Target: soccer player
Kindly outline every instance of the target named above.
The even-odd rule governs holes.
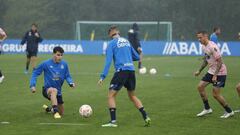
[[[139,38],[138,34],[139,36],[139,28],[137,24],[135,22],[132,26],[132,27],[128,32],[128,39],[132,46],[138,54],[139,54],[140,58],[138,62],[138,68],[139,70],[142,66],[142,63],[143,55],[141,46]]]
[[[221,33],[221,29],[218,27],[214,27],[213,30],[213,32],[210,36],[210,40],[213,41],[216,45],[219,41],[218,40],[218,37]]]
[[[212,113],[212,109],[210,107],[205,89],[206,86],[211,83],[213,84],[213,90],[212,88],[213,96],[221,105],[225,110],[225,113],[220,117],[223,118],[228,118],[234,115],[234,113],[230,107],[228,105],[224,98],[221,94],[221,90],[225,85],[226,78],[227,74],[227,69],[224,63],[223,62],[219,47],[213,42],[208,39],[208,33],[205,31],[201,31],[197,32],[197,37],[202,46],[202,49],[205,54],[205,56],[203,60],[203,62],[199,70],[195,72],[195,76],[198,76],[201,72],[207,65],[209,66],[209,70],[208,71],[199,83],[197,88],[198,88],[199,93],[203,101],[204,107],[203,111],[196,115],[199,117],[208,114]]]
[[[239,98],[240,96],[240,83],[238,83],[236,87],[236,91],[237,91]],[[239,113],[240,111],[240,109],[233,111]]]
[[[38,49],[38,44],[43,40],[38,30],[38,28],[37,24],[33,23],[31,29],[32,30],[27,31],[22,40],[20,44],[22,45],[26,43],[27,43],[26,52],[27,59],[26,64],[25,74],[27,74],[28,73],[30,62],[32,65],[33,70],[36,66],[36,64]]]
[[[64,82],[64,80],[66,80],[70,87],[74,88],[76,86],[75,85],[69,72],[68,64],[64,61],[62,59],[64,51],[61,47],[58,46],[53,49],[53,58],[45,61],[40,64],[36,69],[34,69],[32,73],[32,77],[30,83],[31,92],[34,93],[36,92],[36,86],[37,78],[43,71],[44,73],[44,85],[42,91],[43,96],[49,100],[51,101],[51,107],[46,106],[48,105],[43,105],[43,107],[46,111],[47,112],[53,112],[54,116],[54,118],[61,118],[61,114],[62,116],[64,112],[64,109],[62,95],[62,88],[61,88]]]
[[[2,51],[2,43],[7,37],[7,35],[5,31],[0,27],[0,54],[4,53]]]
[[[133,102],[135,106],[141,113],[145,122],[145,126],[150,126],[150,121],[151,121],[143,107],[142,103],[137,97],[135,94],[135,90],[136,82],[134,67],[133,60],[139,60],[139,56],[136,51],[132,48],[128,40],[124,38],[120,37],[118,28],[115,26],[111,26],[108,31],[108,34],[110,38],[112,38],[107,48],[105,66],[103,71],[98,82],[99,85],[102,85],[103,81],[106,77],[110,68],[112,60],[114,61],[115,73],[111,81],[108,94],[108,103],[111,119],[112,120],[108,123],[101,126],[104,127],[116,127],[118,126],[116,122],[116,104],[115,99],[118,93],[123,86],[127,88],[129,99]]]
[[[2,43],[7,37],[7,35],[5,31],[1,28],[0,29],[0,54],[2,54]],[[0,69],[0,83],[2,83],[5,77],[3,75]]]
[[[0,69],[0,83],[2,83],[4,79],[4,77]]]

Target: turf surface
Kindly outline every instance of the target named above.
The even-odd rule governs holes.
[[[201,118],[197,118],[196,114],[202,110],[202,103],[198,94],[196,87],[201,77],[194,77],[193,72],[199,68],[201,62],[198,57],[172,57],[146,56],[143,61],[143,65],[148,68],[155,67],[158,72],[155,76],[150,74],[141,75],[137,74],[137,88],[136,92],[138,96],[142,101],[152,120],[152,125],[148,128],[143,127],[144,123],[140,114],[129,100],[125,89],[122,89],[117,98],[117,112],[118,128],[102,128],[101,124],[109,121],[109,115],[107,107],[107,95],[109,82],[113,74],[112,68],[102,87],[97,87],[97,82],[104,65],[104,56],[65,55],[64,58],[69,64],[71,74],[77,85],[76,89],[71,89],[65,83],[63,87],[63,96],[65,103],[65,114],[61,120],[55,120],[51,114],[47,114],[41,109],[41,105],[50,103],[41,96],[41,88],[43,84],[43,75],[39,77],[37,85],[37,93],[33,94],[30,92],[29,85],[30,74],[24,75],[25,59],[24,55],[6,55],[0,55],[0,67],[6,77],[4,81],[0,86],[0,122],[9,122],[9,124],[5,123],[0,123],[0,135],[56,135],[113,135],[132,135],[136,134],[141,135],[191,135],[195,134],[200,135],[213,135],[239,134],[240,114],[235,114],[235,116],[229,119],[222,119],[218,118],[225,112],[211,95],[211,86],[207,87],[210,105],[214,111],[211,115]],[[228,68],[228,74],[226,85],[222,92],[228,102],[233,109],[240,107],[240,101],[235,90],[235,86],[239,80],[239,71],[240,65],[238,61],[239,57],[225,57],[224,60]],[[92,106],[94,112],[91,118],[86,119],[79,116],[78,110],[81,104],[88,104]],[[38,63],[53,56],[50,55],[39,55]],[[58,125],[47,125],[50,123],[58,123]]]

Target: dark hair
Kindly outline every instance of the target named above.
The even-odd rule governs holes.
[[[38,27],[39,26],[35,23],[32,23],[31,27],[32,26]]]
[[[118,30],[118,27],[115,25],[114,25],[110,26],[110,28],[108,30],[108,34],[113,30],[115,29]]]
[[[138,31],[139,29],[138,25],[136,24],[138,23],[134,23],[132,26],[132,28],[134,31]]]
[[[198,31],[197,34],[209,35],[208,34],[208,32],[204,30],[200,30],[202,31]]]
[[[219,29],[221,28],[219,27],[214,27],[213,30],[213,32],[215,32]]]
[[[53,52],[54,54],[58,52],[62,53],[63,55],[64,51],[63,48],[59,46],[55,46],[57,47],[54,47]]]

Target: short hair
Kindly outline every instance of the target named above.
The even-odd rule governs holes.
[[[32,23],[31,27],[32,26],[38,27],[39,26],[35,23]]]
[[[221,28],[219,27],[214,27],[213,30],[213,32],[215,32]]]
[[[53,52],[54,54],[58,52],[62,53],[63,55],[64,51],[63,48],[59,46],[55,46],[57,47],[54,47]]]
[[[114,25],[110,26],[110,28],[108,29],[108,33],[109,35],[111,31],[115,29],[118,30],[118,27],[115,25]]]
[[[138,25],[136,24],[138,23],[134,23],[132,26],[132,29],[136,31],[140,30],[139,29]]]
[[[199,31],[195,34],[199,34],[208,35],[208,32],[204,30],[201,30]]]

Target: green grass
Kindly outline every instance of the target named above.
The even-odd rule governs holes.
[[[218,135],[235,134],[239,134],[240,114],[235,114],[235,116],[229,119],[220,119],[219,117],[223,114],[223,110],[211,95],[211,86],[207,87],[210,105],[214,111],[211,115],[201,118],[197,118],[196,114],[202,110],[202,103],[197,91],[196,87],[201,77],[195,78],[192,73],[199,68],[201,62],[198,57],[156,57],[158,56],[145,57],[143,63],[147,68],[154,67],[158,70],[158,74],[153,76],[148,74],[142,75],[137,74],[137,95],[142,101],[152,120],[152,126],[148,128],[143,127],[144,123],[139,112],[128,99],[126,90],[122,89],[117,98],[117,116],[119,127],[114,129],[110,128],[102,128],[101,124],[108,122],[109,117],[106,99],[110,80],[113,74],[112,68],[102,87],[97,87],[97,82],[104,65],[104,56],[65,55],[64,59],[68,61],[73,78],[78,86],[73,90],[64,83],[63,90],[63,96],[65,103],[65,114],[62,119],[58,120],[53,119],[53,115],[44,113],[41,106],[49,102],[41,96],[41,88],[43,84],[43,76],[39,77],[37,85],[37,94],[31,94],[29,87],[29,80],[31,76],[23,73],[25,65],[25,55],[0,55],[0,67],[6,77],[4,81],[0,86],[0,122],[5,121],[11,122],[8,124],[0,124],[0,135],[54,135],[74,135],[78,134],[83,135],[141,135],[153,134],[151,135],[209,135],[213,134]],[[228,68],[229,73],[225,87],[222,92],[231,107],[235,109],[240,107],[240,101],[235,90],[235,86],[239,80],[239,58],[235,57],[225,57],[224,60]],[[87,119],[79,117],[78,110],[81,104],[90,104],[94,110],[93,116]],[[81,126],[73,126],[39,125],[39,123],[69,123],[88,124]],[[52,57],[50,55],[39,55],[39,62]],[[165,76],[165,74],[170,74],[170,76]]]

